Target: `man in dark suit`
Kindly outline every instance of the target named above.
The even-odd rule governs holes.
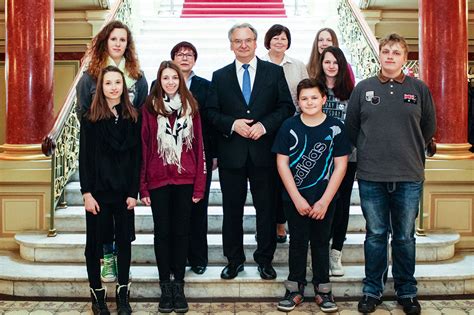
[[[214,72],[204,113],[211,124],[217,131],[217,154],[220,180],[223,197],[223,240],[224,254],[228,260],[228,264],[221,273],[221,279],[234,279],[243,268],[245,258],[243,246],[243,210],[247,193],[247,179],[249,182],[257,219],[257,248],[253,255],[262,279],[276,279],[276,273],[271,264],[276,246],[274,197],[275,191],[276,173],[275,157],[271,150],[275,134],[284,120],[294,113],[294,107],[282,67],[260,60],[255,56],[257,32],[249,23],[233,25],[228,34],[231,48],[236,58],[235,62]]]
[[[206,270],[208,262],[208,246],[207,241],[208,221],[207,214],[210,186],[212,176],[212,172],[217,166],[217,159],[213,158],[215,155],[215,134],[201,115],[203,137],[204,147],[206,158],[207,178],[205,195],[203,199],[192,206],[190,233],[188,252],[188,262],[193,272],[197,274],[203,274]],[[188,88],[197,101],[201,112],[206,102],[210,81],[196,75],[193,71],[198,55],[197,51],[194,45],[190,42],[182,41],[174,46],[170,52],[171,58],[179,67],[182,72]],[[152,88],[156,81],[153,81]]]

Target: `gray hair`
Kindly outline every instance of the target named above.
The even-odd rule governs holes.
[[[232,26],[230,30],[228,32],[228,37],[229,41],[231,41],[233,32],[237,29],[245,28],[249,28],[254,34],[255,38],[256,41],[257,39],[257,30],[249,23],[239,23],[241,24],[236,24]]]

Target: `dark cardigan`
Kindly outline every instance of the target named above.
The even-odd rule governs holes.
[[[123,119],[121,112],[121,105],[118,105],[117,110],[120,115],[116,123],[114,118],[100,121],[93,123],[88,119],[88,112],[81,123],[80,142],[79,165],[81,192],[84,193],[90,192],[95,199],[99,199],[105,202],[115,202],[127,197],[137,198],[139,186],[139,180],[141,156],[141,142],[140,138],[141,124],[141,118],[136,123],[128,119]]]

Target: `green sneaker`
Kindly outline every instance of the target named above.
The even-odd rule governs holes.
[[[111,282],[115,282],[117,278],[117,274],[116,261],[115,256],[112,254],[105,254],[103,260],[103,266],[101,272],[101,280],[106,283]]]

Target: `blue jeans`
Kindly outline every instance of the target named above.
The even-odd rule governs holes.
[[[364,243],[365,265],[365,275],[363,293],[376,298],[381,298],[387,278],[388,268],[388,241],[391,233],[392,261],[392,272],[396,294],[400,298],[415,297],[417,292],[416,286],[417,282],[414,277],[416,249],[414,233],[415,229],[415,221],[419,208],[419,203],[423,182],[373,182],[358,179],[359,189],[363,214],[366,221],[366,238]]]

